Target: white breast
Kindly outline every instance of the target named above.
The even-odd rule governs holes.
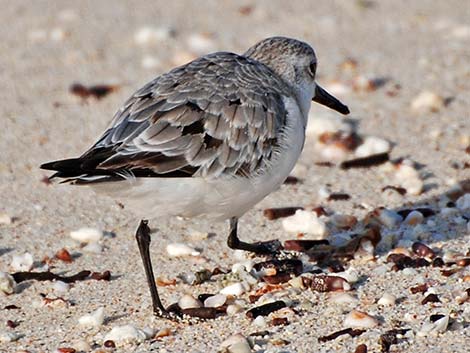
[[[286,99],[285,104],[288,114],[286,127],[279,139],[279,146],[269,164],[266,168],[250,178],[240,177],[225,177],[212,180],[208,180],[201,178],[140,178],[130,181],[97,184],[93,186],[96,191],[103,192],[122,202],[141,217],[146,218],[166,216],[177,216],[190,217],[203,216],[217,220],[222,220],[241,216],[257,203],[280,186],[287,177],[297,162],[303,147],[305,136],[305,118],[294,99]]]

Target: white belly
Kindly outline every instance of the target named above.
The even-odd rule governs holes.
[[[127,181],[97,184],[92,187],[98,192],[103,192],[123,203],[142,218],[148,218],[166,216],[174,216],[193,217],[202,216],[216,220],[223,220],[233,217],[240,217],[253,206],[279,187],[287,177],[297,162],[303,147],[305,136],[304,120],[296,104],[290,102],[286,105],[291,113],[284,133],[279,140],[279,148],[271,159],[268,168],[257,175],[250,178],[229,176],[212,180],[200,178],[138,178],[132,181]]]

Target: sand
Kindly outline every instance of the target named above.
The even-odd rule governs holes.
[[[217,352],[223,340],[238,332],[245,336],[261,331],[269,331],[254,339],[253,352],[353,352],[356,346],[364,342],[372,353],[380,351],[378,336],[395,327],[412,329],[390,351],[467,352],[470,339],[470,302],[456,303],[454,292],[470,287],[463,279],[470,274],[468,267],[447,278],[438,269],[429,267],[393,272],[385,261],[387,249],[378,252],[376,260],[345,262],[358,271],[360,280],[352,286],[358,303],[342,305],[332,302],[329,294],[304,291],[282,294],[299,314],[291,314],[288,326],[273,326],[267,318],[265,326],[257,326],[244,313],[251,306],[244,294],[245,307],[241,313],[191,325],[174,323],[154,318],[134,235],[139,220],[119,204],[86,188],[44,183],[47,173],[37,167],[44,162],[78,155],[91,145],[126,98],[147,81],[194,56],[217,50],[242,52],[258,40],[276,34],[302,39],[314,45],[318,58],[318,81],[327,88],[341,85],[338,97],[350,107],[352,120],[361,136],[377,136],[393,143],[392,158],[409,158],[418,164],[425,191],[417,195],[387,197],[380,189],[396,182],[383,167],[344,170],[314,164],[325,159],[314,145],[316,140],[310,135],[300,162],[300,185],[285,185],[252,209],[240,222],[240,236],[245,240],[292,239],[283,229],[280,220],[268,221],[261,211],[268,207],[321,205],[336,213],[350,214],[360,219],[377,206],[398,209],[427,205],[439,210],[438,199],[460,181],[470,178],[468,145],[470,138],[469,5],[468,1],[442,1],[262,1],[256,2],[108,1],[2,1],[0,40],[1,117],[0,142],[0,212],[14,219],[11,224],[0,224],[0,271],[13,273],[12,256],[30,253],[36,262],[34,272],[42,267],[41,261],[65,247],[75,259],[70,263],[53,261],[53,272],[71,274],[84,270],[112,272],[112,281],[78,281],[65,293],[55,293],[51,282],[23,281],[14,295],[0,295],[0,331],[19,334],[17,341],[0,343],[0,352],[52,352],[61,347],[102,349],[103,338],[113,327],[130,324],[138,328],[171,329],[171,336],[116,348],[114,352]],[[228,269],[240,259],[226,245],[226,224],[211,224],[202,220],[150,219],[154,237],[151,250],[157,275],[172,279],[183,272],[216,267]],[[428,244],[443,254],[447,249],[467,253],[470,238],[467,211],[461,210],[449,217],[430,217]],[[353,308],[367,312],[376,318],[380,324],[354,339],[348,336],[320,344],[317,338],[344,328],[344,319]],[[178,280],[177,285],[159,288],[165,304],[174,302],[183,294],[216,293],[220,287],[219,279],[193,287]],[[86,252],[68,233],[85,226],[105,230],[101,254]],[[82,99],[69,93],[69,86],[76,81],[86,85],[110,83],[120,88],[101,99]],[[454,322],[443,332],[422,337],[416,335],[432,314],[449,314]],[[432,91],[445,102],[434,111],[414,112],[409,105],[423,91]],[[203,256],[174,259],[166,255],[166,245],[173,242],[189,243],[201,250]],[[408,287],[425,282],[433,283],[442,303],[421,305],[422,295],[411,295]],[[97,328],[79,327],[77,318],[104,306],[105,322]],[[351,195],[347,201],[321,201],[318,191],[328,185],[330,190]],[[352,89],[352,83],[358,77],[386,80],[384,86]],[[385,291],[399,298],[394,306],[384,308],[376,303]],[[331,115],[321,106],[312,107],[312,118]],[[67,300],[45,305],[41,293]],[[152,35],[141,34],[136,43],[135,34],[148,27],[160,29]],[[195,239],[194,230],[211,233],[206,239]],[[7,327],[7,319],[19,324],[14,328]],[[7,305],[16,305],[19,309],[6,310]]]

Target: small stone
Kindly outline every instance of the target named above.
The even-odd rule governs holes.
[[[227,286],[221,290],[220,289],[220,293],[229,296],[239,296],[244,293],[247,289],[241,282],[237,282],[239,283],[230,284],[232,285]]]
[[[411,103],[411,108],[414,112],[419,113],[433,112],[437,112],[443,108],[445,104],[443,98],[439,95],[434,92],[428,91],[422,91],[419,95],[415,97]]]
[[[226,350],[224,351],[231,353],[251,353],[252,351],[249,343],[246,337],[239,333],[232,336],[231,336],[224,341],[222,342],[221,347],[222,351]]]
[[[81,339],[72,344],[73,348],[78,352],[88,352],[92,350],[91,346],[88,342],[83,339]]]
[[[446,331],[449,323],[449,315],[444,315],[443,317],[433,322],[429,322],[424,324],[421,329],[417,334],[419,336],[425,336],[431,333],[441,333]]]
[[[189,294],[185,294],[187,295],[182,296],[178,302],[179,307],[184,310],[184,309],[193,308],[198,308],[202,307],[202,303],[201,302],[190,295]]]
[[[376,218],[381,224],[390,229],[391,228],[397,227],[403,220],[403,219],[397,212],[384,208],[379,208],[375,210],[374,210],[372,214],[374,216],[376,216]]]
[[[377,326],[378,326],[378,321],[372,316],[364,312],[363,312],[356,310],[352,310],[346,317],[344,321],[344,326],[347,327],[369,328],[373,328]]]
[[[332,224],[338,228],[345,229],[349,229],[353,227],[357,224],[357,218],[351,215],[337,214],[334,215],[330,217]]]
[[[29,271],[32,269],[33,265],[34,262],[33,257],[30,253],[27,252],[22,255],[14,255],[12,259],[12,261],[10,265],[15,272],[25,271]]]
[[[395,178],[402,187],[406,189],[407,193],[414,195],[420,195],[422,192],[424,187],[424,183],[421,178],[418,171],[414,166],[414,163],[408,160],[406,160],[401,162],[397,169],[395,174]]]
[[[257,316],[253,321],[253,323],[255,326],[262,327],[266,326],[266,320],[264,316]]]
[[[182,243],[172,243],[167,245],[166,250],[169,255],[173,257],[188,256],[198,256],[202,253],[199,251],[192,247],[186,244]]]
[[[389,293],[384,293],[377,303],[379,305],[390,306],[394,306],[396,302],[396,297]]]
[[[374,136],[370,136],[365,138],[364,142],[356,149],[354,153],[356,157],[360,158],[382,153],[390,152],[391,148],[391,144],[387,140]]]
[[[316,239],[323,239],[327,234],[327,230],[325,222],[319,218],[314,212],[302,210],[297,210],[293,216],[287,217],[283,219],[282,223],[284,230],[290,233],[306,233],[314,235]]]
[[[232,304],[228,305],[226,311],[228,316],[229,315],[234,315],[243,311],[243,307],[235,303],[236,304]]]
[[[75,240],[79,241],[81,243],[92,243],[97,242],[103,237],[103,233],[100,229],[84,227],[79,229],[75,231],[71,231],[70,233],[70,237]]]
[[[0,272],[0,291],[8,295],[9,295],[14,293],[16,289],[16,283],[12,276],[9,274],[4,272]]]
[[[132,325],[126,325],[122,326],[117,326],[112,329],[109,333],[104,336],[104,342],[109,340],[114,341],[118,345],[123,345],[127,344],[140,343],[146,341],[147,337],[144,331]]]
[[[404,221],[405,224],[414,226],[423,222],[424,218],[423,214],[421,212],[413,210],[407,215]]]
[[[216,294],[216,295],[208,297],[208,298],[204,300],[204,307],[213,307],[215,308],[220,307],[225,304],[226,300],[227,299],[225,295],[221,294]]]
[[[12,219],[8,214],[4,213],[0,213],[0,225],[9,225],[11,224],[13,220]]]
[[[337,293],[333,293],[329,296],[330,300],[332,303],[349,305],[347,304],[356,304],[360,301],[356,297],[349,293],[343,292],[339,292]]]
[[[105,308],[101,307],[89,314],[87,314],[79,318],[78,321],[80,325],[88,327],[98,327],[102,325],[104,321],[104,309]]]

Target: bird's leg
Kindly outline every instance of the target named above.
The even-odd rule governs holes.
[[[237,233],[238,218],[234,217],[229,220],[230,224],[230,228],[229,235],[227,241],[228,246],[232,249],[237,249],[252,252],[258,254],[271,254],[276,253],[280,248],[281,250],[281,245],[279,241],[275,240],[263,242],[247,243],[242,241],[238,238]]]
[[[149,248],[151,240],[150,235],[150,231],[147,220],[141,220],[140,224],[136,232],[136,238],[143,263],[150,292],[152,301],[154,314],[161,317],[170,318],[174,317],[164,307],[159,297],[157,289],[154,275],[151,262]]]

